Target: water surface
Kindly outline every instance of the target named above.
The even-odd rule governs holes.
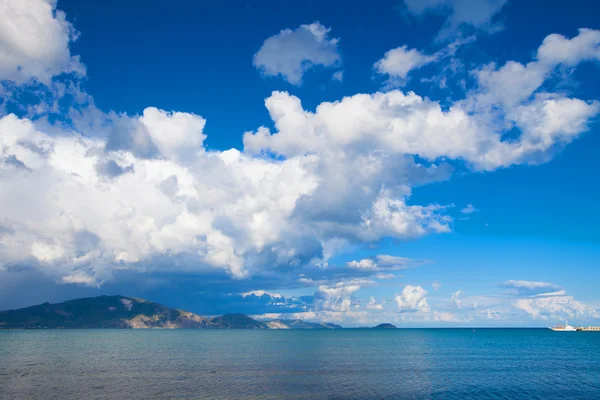
[[[0,399],[341,399],[600,399],[600,332],[558,333],[543,329],[436,329],[358,330],[348,329],[331,331],[275,330],[264,331],[242,330],[74,330],[0,331]]]

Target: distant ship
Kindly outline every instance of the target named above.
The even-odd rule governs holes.
[[[554,331],[567,332],[573,332],[578,330],[574,327],[568,324],[568,321],[565,321],[565,325],[564,326],[558,325],[559,326],[550,327],[550,329]]]

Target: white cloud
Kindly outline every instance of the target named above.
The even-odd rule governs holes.
[[[234,276],[243,277],[256,267],[244,257],[262,252],[266,243],[274,264],[295,262],[300,257],[306,235],[287,234],[290,224],[284,221],[290,217],[298,197],[311,193],[315,186],[314,176],[304,167],[311,159],[303,157],[280,162],[249,158],[235,150],[223,152],[206,152],[199,148],[196,159],[186,165],[179,163],[180,136],[174,134],[174,142],[158,148],[164,150],[164,158],[140,159],[127,151],[105,152],[106,141],[91,134],[86,138],[74,132],[63,131],[59,137],[40,130],[32,121],[9,115],[0,119],[0,160],[15,158],[19,163],[0,163],[0,201],[4,206],[0,211],[1,224],[11,227],[11,233],[0,235],[0,263],[6,265],[33,257],[41,263],[39,267],[51,274],[66,276],[83,267],[90,269],[89,275],[100,281],[110,279],[111,271],[122,268],[121,263],[135,269],[135,264],[161,254],[172,256],[189,253],[196,261],[184,268],[223,268]],[[108,158],[132,167],[129,172],[110,178],[101,174],[95,166]],[[148,130],[181,131],[180,121],[160,112],[166,118]],[[97,241],[91,249],[81,247],[76,238],[81,234],[89,234]],[[131,123],[138,129],[148,128],[149,120],[131,119]],[[101,256],[91,258],[82,266],[82,257],[94,250],[101,251]],[[199,129],[189,129],[188,133],[201,137]],[[202,121],[189,114],[191,120]],[[289,178],[294,184],[284,184]]]
[[[421,67],[436,60],[436,56],[426,55],[416,49],[408,49],[406,45],[387,51],[382,59],[378,60],[374,65],[375,71],[381,74],[386,74],[393,78],[397,78],[401,80],[401,82],[406,80],[410,71]]]
[[[398,311],[403,312],[430,312],[430,307],[426,297],[428,292],[420,286],[406,285],[401,294],[397,294],[394,298],[398,307]]]
[[[451,300],[427,297],[427,291],[419,286],[408,285],[394,299],[397,306],[396,310],[386,306],[385,300],[378,301],[373,295],[361,301],[356,283],[342,282],[315,294],[319,305],[312,310],[300,313],[287,314],[282,318],[303,318],[321,321],[333,321],[348,326],[373,326],[383,322],[388,322],[400,325],[417,326],[442,323],[451,324],[468,324],[479,326],[488,324],[496,325],[500,322],[510,320],[524,322],[522,315],[541,320],[572,318],[579,321],[600,318],[600,312],[590,305],[580,302],[562,292],[538,295],[532,297],[515,299],[506,295],[466,296],[460,290],[454,293]],[[358,303],[365,303],[364,307],[358,308]]]
[[[378,269],[378,266],[373,260],[369,259],[363,259],[359,261],[351,261],[347,263],[347,267],[354,268],[362,270],[368,270],[373,271]]]
[[[491,32],[498,29],[499,25],[491,23],[493,18],[503,7],[508,0],[480,0],[476,1],[466,0],[404,0],[408,11],[414,15],[421,16],[427,13],[434,13],[448,15],[445,23],[437,38],[444,39],[458,34],[461,28],[469,27],[485,31]]]
[[[179,272],[195,272],[218,269],[240,279],[283,266],[295,268],[327,259],[344,247],[389,237],[403,239],[450,231],[451,220],[442,204],[409,205],[412,187],[449,178],[452,169],[444,160],[460,160],[479,171],[527,162],[554,145],[568,143],[585,130],[588,119],[597,113],[599,105],[550,93],[524,94],[495,95],[500,68],[486,67],[480,86],[449,108],[412,92],[392,91],[385,93],[359,94],[319,105],[314,112],[306,111],[297,97],[276,91],[265,101],[276,131],[262,127],[244,135],[244,150],[208,151],[203,147],[205,119],[198,115],[147,108],[141,116],[105,114],[90,107],[74,118],[73,128],[7,115],[0,118],[0,221],[8,230],[0,236],[0,265],[5,266],[26,262],[60,280],[95,283],[111,279],[113,271],[127,269],[150,271],[175,268]],[[384,269],[404,268],[406,259],[381,254],[362,265]],[[510,141],[502,140],[503,134],[516,127],[522,130],[521,136]],[[482,105],[486,102],[503,111],[500,120]],[[93,245],[82,244],[81,235],[93,238]]]
[[[600,318],[600,312],[593,307],[577,300],[572,296],[567,294],[560,286],[548,282],[538,281],[510,280],[503,283],[503,287],[514,289],[514,295],[520,297],[513,302],[513,306],[517,309],[529,315],[535,319],[563,319],[567,317],[596,318]]]
[[[266,295],[271,298],[276,299],[282,299],[285,297],[279,293],[275,293],[262,290],[255,290],[253,291],[252,291],[241,293],[241,296],[244,297],[252,296],[261,297],[265,295]]]
[[[339,65],[341,59],[337,47],[339,39],[329,38],[330,29],[317,22],[308,25],[302,25],[294,30],[285,29],[277,34],[266,39],[262,46],[254,56],[253,65],[266,76],[281,76],[294,85],[300,85],[305,72],[315,66],[333,67]],[[334,79],[341,80],[341,70],[334,75]]]
[[[81,271],[77,271],[73,273],[62,277],[61,280],[64,283],[77,284],[91,286],[96,286],[97,284],[96,279],[92,276],[89,275]]]
[[[365,271],[384,271],[397,270],[407,268],[412,261],[406,257],[402,257],[382,254],[383,255],[378,255],[373,258],[362,259],[358,261],[351,261],[346,264],[348,267]]]
[[[367,154],[377,153],[379,159],[404,155],[417,155],[433,162],[441,158],[462,159],[478,170],[490,170],[515,164],[541,162],[550,158],[550,150],[557,145],[569,143],[586,130],[590,120],[600,112],[600,102],[569,98],[558,92],[544,92],[538,91],[557,65],[535,60],[526,65],[511,61],[498,68],[492,63],[473,72],[478,82],[476,87],[468,92],[466,97],[443,109],[439,103],[410,92],[406,93],[396,90],[384,93],[358,94],[337,102],[320,104],[314,112],[305,111],[299,99],[284,92],[276,92],[265,101],[278,132],[263,128],[244,134],[244,149],[251,154],[268,150],[286,157],[307,154],[318,154],[330,157],[330,162],[354,160],[365,163]],[[377,170],[379,164],[371,162],[371,168],[351,172],[358,177]],[[511,131],[521,132],[517,138],[506,140],[505,134]],[[383,210],[388,200],[383,197],[379,203]],[[395,208],[404,205],[393,203]]]
[[[55,9],[57,1],[51,0],[3,0],[0,6],[0,12],[2,16],[0,20],[0,80],[7,80],[14,81],[19,84],[34,78],[44,83],[49,83],[52,77],[64,72],[77,72],[85,75],[85,68],[79,61],[78,57],[72,57],[69,50],[69,43],[77,37],[71,24],[67,21],[64,13]]]
[[[459,309],[467,308],[468,309],[475,309],[479,308],[478,302],[474,300],[469,298],[465,298],[465,297],[462,291],[458,290],[451,295],[451,300],[454,306]]]
[[[536,59],[526,64],[513,61],[509,61],[500,67],[493,63],[486,65],[472,72],[478,81],[478,88],[473,93],[469,101],[478,104],[479,110],[493,106],[499,106],[506,111],[511,120],[523,127],[523,121],[518,118],[527,119],[535,113],[542,113],[530,125],[524,127],[539,131],[530,133],[532,138],[543,139],[538,136],[543,132],[548,136],[552,135],[552,129],[567,129],[560,123],[560,119],[574,118],[576,114],[585,115],[585,109],[591,105],[576,99],[569,99],[557,94],[545,92],[538,92],[536,96],[532,97],[539,89],[558,66],[573,67],[582,62],[600,59],[600,30],[580,29],[578,35],[570,39],[561,35],[553,34],[546,37],[537,51]],[[553,119],[553,113],[560,110],[563,106],[571,108],[565,111],[565,115]],[[573,107],[579,108],[574,111]],[[566,130],[565,134],[571,133]]]
[[[472,204],[468,204],[467,206],[460,210],[461,213],[466,214],[471,214],[479,211],[479,209],[475,208]]]
[[[577,300],[572,296],[560,293],[555,295],[551,294],[543,296],[537,296],[534,298],[519,299],[514,302],[514,307],[529,315],[535,319],[561,319],[574,317],[589,318],[600,318],[600,312],[594,308]]]
[[[140,120],[146,129],[152,141],[156,146],[162,155],[170,159],[191,159],[198,156],[198,153],[204,151],[203,142],[206,137],[203,132],[206,120],[199,116],[193,114],[178,112],[169,113],[152,107],[144,109],[143,115]]]
[[[432,288],[436,291],[438,291],[442,286],[442,284],[440,282],[436,281],[432,283]]]
[[[383,58],[377,61],[373,67],[376,73],[389,76],[386,84],[386,88],[400,87],[406,84],[410,72],[418,69],[426,65],[439,62],[453,56],[461,46],[472,42],[476,39],[473,35],[466,38],[455,40],[440,50],[432,54],[428,54],[416,49],[410,49],[405,45],[390,50],[385,53]]]
[[[384,308],[383,304],[377,303],[375,297],[371,297],[370,296],[369,301],[366,307],[367,309],[378,310],[383,310]]]
[[[353,294],[361,288],[361,285],[350,283],[341,283],[333,287],[329,287],[324,285],[319,287],[317,292],[314,295],[314,307],[315,311],[327,311],[346,312],[351,310],[354,306],[359,304],[353,299]]]
[[[537,52],[537,57],[540,62],[551,65],[562,64],[572,67],[583,61],[600,61],[600,31],[591,29],[581,28],[577,36],[571,39],[559,34],[552,34],[546,37]]]

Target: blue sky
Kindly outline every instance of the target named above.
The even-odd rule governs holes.
[[[449,0],[358,2],[254,2],[130,1],[82,2],[71,0],[10,0],[0,24],[0,204],[0,309],[105,293],[138,296],[207,315],[239,311],[267,319],[280,316],[330,321],[353,327],[391,321],[404,326],[545,326],[568,318],[573,323],[599,323],[600,305],[595,283],[600,281],[599,190],[598,179],[600,88],[597,78],[600,56],[599,8],[591,1],[558,2]]]

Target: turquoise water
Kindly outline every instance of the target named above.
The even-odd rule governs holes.
[[[401,329],[395,330],[283,331],[221,330],[78,330],[0,331],[0,399],[320,399],[600,399],[600,333],[589,332],[558,333],[540,329]]]

